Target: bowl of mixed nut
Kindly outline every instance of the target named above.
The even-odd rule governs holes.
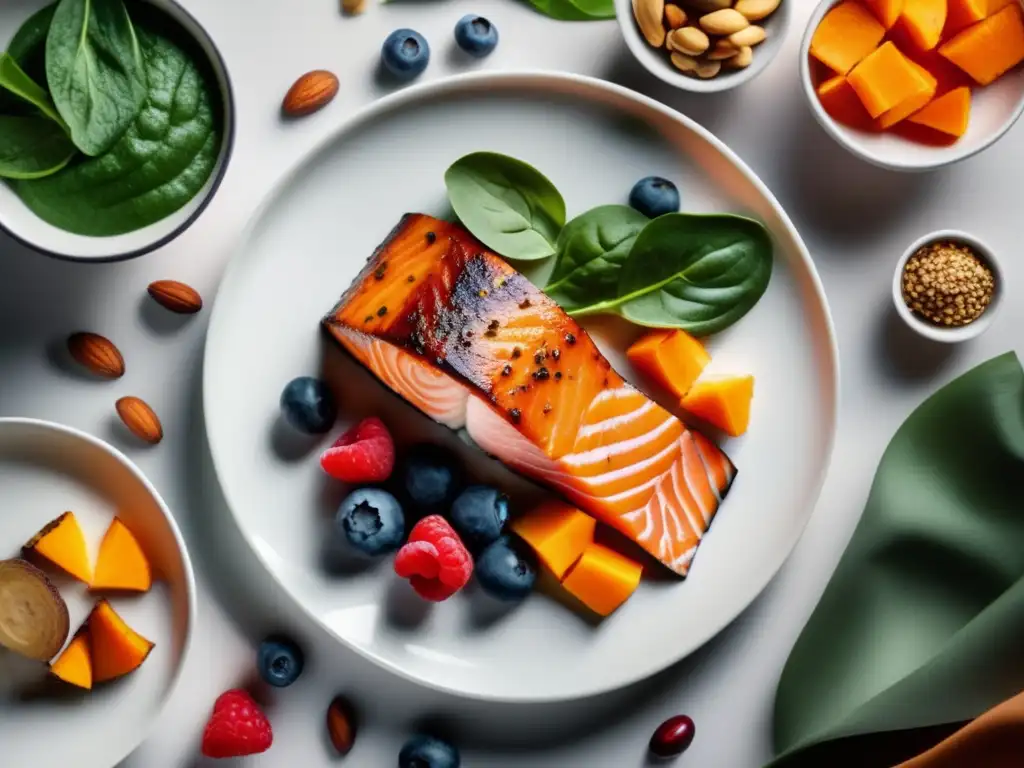
[[[959,230],[942,230],[925,235],[910,245],[897,264],[893,280],[893,300],[897,313],[911,329],[923,337],[942,343],[956,343],[977,337],[991,325],[1005,291],[1005,278],[992,249],[975,237]]]
[[[726,90],[747,82],[764,70],[780,49],[789,24],[791,0],[616,0],[617,17],[628,47],[641,64],[659,79],[685,90],[708,93]]]

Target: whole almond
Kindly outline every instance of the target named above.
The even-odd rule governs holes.
[[[331,72],[324,70],[314,70],[303,75],[294,83],[285,96],[282,106],[284,113],[290,116],[301,116],[309,114],[318,110],[330,102],[336,95],[339,89],[339,82],[337,77]]]
[[[707,55],[708,61],[717,61],[726,60],[737,55],[741,50],[733,45],[726,39],[718,39]]]
[[[733,45],[739,48],[756,45],[762,42],[766,39],[766,32],[763,27],[755,25],[751,25],[729,36],[728,41]]]
[[[672,4],[667,4],[664,9],[665,21],[668,27],[673,30],[681,27],[686,23],[687,17],[685,12],[679,6]]]
[[[120,378],[125,372],[125,365],[123,357],[115,344],[105,337],[91,332],[77,332],[67,338],[67,347],[73,359],[97,376],[110,379]]]
[[[699,20],[700,27],[709,34],[724,36],[731,35],[747,27],[750,23],[742,14],[731,8],[727,8],[704,15]]]
[[[753,49],[749,46],[742,46],[736,55],[726,59],[722,63],[724,67],[731,69],[741,69],[751,65],[753,58]]]
[[[685,73],[695,72],[699,64],[695,58],[674,51],[670,56],[670,60],[676,68]]]
[[[363,13],[365,9],[366,0],[341,0],[341,4],[343,12],[348,15],[357,15]]]
[[[353,747],[356,736],[356,727],[355,718],[351,707],[347,700],[339,696],[334,699],[330,705],[327,714],[327,723],[328,733],[332,744],[339,754],[343,756],[348,754]]]
[[[116,409],[119,416],[127,428],[138,438],[148,443],[153,444],[159,443],[163,437],[163,430],[159,419],[151,407],[138,397],[126,396],[116,401]]]
[[[652,47],[659,48],[664,45],[666,37],[666,30],[663,24],[665,0],[632,0],[632,5],[634,16],[643,36]]]
[[[202,309],[203,303],[200,294],[194,289],[182,282],[171,280],[161,280],[151,283],[148,287],[148,293],[155,301],[170,311],[180,314],[193,314],[198,312]]]
[[[684,27],[669,33],[671,44],[670,50],[677,51],[689,56],[700,56],[710,47],[710,41],[707,35],[697,27]]]
[[[781,0],[737,0],[735,6],[735,10],[741,14],[751,22],[762,20],[775,12],[779,6]]]
[[[700,62],[695,71],[698,77],[704,79],[709,79],[718,75],[721,68],[721,61],[710,61]]]

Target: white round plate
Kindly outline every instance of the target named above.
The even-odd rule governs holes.
[[[96,686],[92,691],[79,691],[46,679],[46,666],[27,661],[0,648],[0,765],[40,768],[110,768],[120,762],[142,742],[169,699],[187,655],[195,619],[195,588],[192,568],[177,526],[157,492],[126,457],[97,439],[67,427],[28,419],[0,419],[0,558],[18,557],[21,546],[48,522],[68,509],[76,514],[88,542],[93,563],[104,531],[117,514],[137,537],[150,558],[156,583],[146,595],[109,598],[116,611],[135,629],[156,644],[143,666],[120,680]],[[72,635],[87,617],[96,599],[79,583],[51,568],[44,569],[68,605]]]
[[[783,211],[753,173],[713,136],[674,111],[618,86],[576,75],[533,73],[471,74],[409,89],[382,100],[333,133],[269,195],[227,270],[211,318],[204,363],[204,412],[214,464],[236,522],[258,557],[309,615],[357,651],[413,681],[466,696],[509,701],[560,700],[590,695],[640,680],[694,651],[736,617],[764,588],[792,549],[812,511],[830,456],[836,416],[837,352],[826,302],[809,255]],[[316,455],[352,420],[370,412],[381,416],[403,443],[415,438],[460,445],[457,437],[399,401],[323,337],[318,324],[405,211],[445,214],[444,171],[458,156],[488,149],[521,158],[543,171],[563,193],[571,216],[600,204],[623,202],[636,179],[655,173],[677,181],[688,211],[745,211],[765,221],[776,243],[776,264],[769,291],[747,318],[712,341],[716,367],[758,377],[751,433],[727,446],[740,475],[685,581],[668,577],[651,564],[651,577],[618,612],[599,624],[539,592],[517,607],[503,609],[472,589],[440,605],[426,606],[393,574],[390,557],[370,569],[324,567],[331,518],[345,490],[321,472]],[[322,371],[342,403],[343,423],[320,441],[298,440],[279,420],[278,395],[290,378]],[[624,344],[637,329],[603,320],[589,326],[617,368],[634,378],[623,362]],[[461,447],[474,473],[519,487],[503,469],[467,445]]]

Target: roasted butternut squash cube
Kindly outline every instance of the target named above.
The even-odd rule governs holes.
[[[581,602],[600,616],[608,616],[625,602],[638,586],[642,575],[642,566],[621,554],[597,542],[588,545],[579,560],[562,581],[563,586]]]
[[[512,520],[510,528],[532,547],[542,563],[560,580],[593,540],[597,521],[593,518],[565,502],[552,500],[542,504],[529,512]]]

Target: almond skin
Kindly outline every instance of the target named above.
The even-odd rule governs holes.
[[[184,283],[172,280],[159,280],[150,284],[147,289],[150,296],[159,304],[170,311],[180,314],[193,314],[199,312],[203,306],[202,298],[197,291]]]
[[[329,737],[336,751],[343,756],[348,754],[353,747],[356,736],[356,725],[354,715],[351,707],[347,700],[339,696],[332,701],[327,713],[327,724]]]
[[[116,409],[119,416],[125,425],[136,437],[150,444],[157,444],[163,439],[163,430],[159,419],[151,407],[138,397],[126,396],[116,401]]]
[[[117,379],[125,374],[125,363],[122,355],[114,343],[105,337],[91,332],[80,332],[71,335],[67,340],[67,347],[73,359],[97,376],[110,379]]]
[[[302,75],[290,88],[283,101],[282,108],[285,114],[291,116],[300,116],[307,115],[318,110],[330,102],[336,95],[339,89],[339,82],[337,77],[331,72],[324,70],[315,70]]]

